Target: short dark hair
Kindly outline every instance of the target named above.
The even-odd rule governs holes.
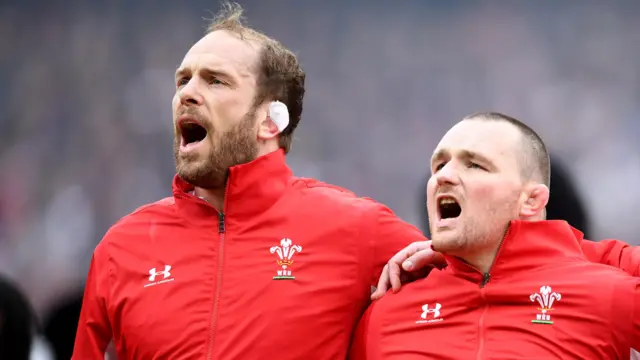
[[[224,1],[221,9],[214,17],[207,29],[206,34],[220,30],[228,31],[237,35],[243,40],[249,38],[260,43],[261,47],[258,63],[256,64],[257,78],[257,93],[253,103],[256,106],[266,101],[280,101],[287,106],[290,118],[288,127],[280,134],[279,144],[286,154],[290,149],[294,132],[301,119],[305,89],[305,75],[295,54],[279,42],[256,30],[247,26],[242,15],[244,10],[241,5]]]
[[[550,187],[550,158],[545,143],[537,133],[530,127],[521,121],[507,115],[496,112],[482,112],[466,116],[463,120],[501,121],[508,123],[516,127],[521,134],[524,141],[522,142],[523,154],[523,161],[521,165],[521,171],[524,179],[534,179]]]

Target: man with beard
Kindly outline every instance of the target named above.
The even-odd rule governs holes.
[[[385,262],[403,246],[424,238],[418,229],[398,219],[387,207],[339,188],[313,180],[294,177],[285,162],[285,154],[290,150],[292,135],[301,118],[305,76],[295,56],[275,40],[241,24],[239,6],[227,6],[210,27],[206,35],[189,50],[176,73],[176,92],[173,103],[175,137],[174,150],[177,173],[173,183],[173,196],[138,209],[115,224],[95,249],[87,280],[74,351],[74,359],[99,359],[112,339],[119,359],[261,359],[272,354],[280,359],[338,359],[345,358],[354,327],[369,302],[371,287],[376,284]]]
[[[76,338],[73,359],[101,359],[109,342],[113,340],[118,359],[262,359],[266,356],[276,356],[280,359],[345,359],[354,326],[368,304],[370,292],[388,258],[412,241],[424,239],[419,230],[395,217],[389,209],[369,199],[360,198],[343,189],[313,180],[294,177],[284,161],[301,116],[305,76],[294,54],[273,39],[244,26],[240,20],[241,7],[227,4],[203,37],[187,53],[175,74],[176,91],[173,101],[176,170],[172,197],[141,207],[112,226],[96,248],[90,266]]]
[[[445,134],[435,151],[431,161],[432,176],[427,185],[427,204],[433,249],[445,255],[448,266],[443,270],[434,270],[427,278],[405,285],[400,293],[387,295],[370,306],[360,322],[352,348],[351,359],[356,360],[445,358],[450,359],[537,359],[558,358],[603,359],[630,359],[630,348],[640,349],[640,280],[618,269],[589,262],[581,248],[583,234],[562,220],[545,220],[549,191],[550,165],[546,146],[534,131],[516,119],[497,113],[482,113],[466,117]]]

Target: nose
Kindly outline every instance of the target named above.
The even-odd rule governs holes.
[[[204,100],[202,95],[200,91],[197,79],[193,78],[179,90],[179,96],[181,104],[187,106],[198,105],[202,105]]]
[[[442,167],[435,175],[438,185],[442,186],[443,185],[456,185],[459,183],[459,179],[457,171],[456,164],[452,161],[450,161]]]

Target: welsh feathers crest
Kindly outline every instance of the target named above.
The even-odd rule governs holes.
[[[293,255],[302,251],[302,247],[298,245],[293,245],[292,240],[287,238],[283,238],[280,242],[280,246],[274,246],[269,249],[272,254],[277,254],[278,256],[277,264],[282,268],[277,271],[277,275],[272,278],[275,280],[291,280],[295,279],[290,268],[289,268],[293,263]]]
[[[538,302],[539,306],[540,313],[536,315],[536,319],[530,321],[533,323],[538,324],[552,324],[550,311],[552,311],[554,302],[561,300],[561,293],[553,292],[551,286],[541,286],[539,293],[535,293],[530,296],[530,302]]]

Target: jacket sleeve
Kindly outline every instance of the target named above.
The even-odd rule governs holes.
[[[640,277],[640,248],[632,246],[618,240],[604,240],[597,242],[586,240],[582,240],[581,246],[586,257],[589,261],[616,267],[635,277]]]
[[[632,302],[633,312],[633,321],[630,332],[628,335],[632,349],[640,353],[640,280],[636,280],[633,286],[633,298]]]
[[[108,262],[104,240],[98,246],[94,252],[91,262],[85,288],[81,312],[76,335],[73,355],[72,360],[91,359],[104,359],[106,349],[112,337],[112,331],[107,311],[108,296],[110,288]]]
[[[402,220],[398,217],[386,206],[376,203],[375,212],[374,229],[374,233],[372,237],[373,245],[373,267],[370,280],[372,286],[376,287],[383,268],[390,259],[397,253],[412,243],[427,240],[420,230],[414,226]]]
[[[367,360],[367,334],[369,322],[370,315],[372,310],[373,303],[364,314],[361,318],[353,336],[352,339],[348,356],[346,360]]]
[[[616,345],[618,349],[617,358],[625,358],[630,348],[640,352],[640,279],[617,272],[606,278],[607,285],[611,284],[613,291],[606,300],[611,309],[611,315],[607,317],[610,321],[609,327],[613,336],[612,343]]]

